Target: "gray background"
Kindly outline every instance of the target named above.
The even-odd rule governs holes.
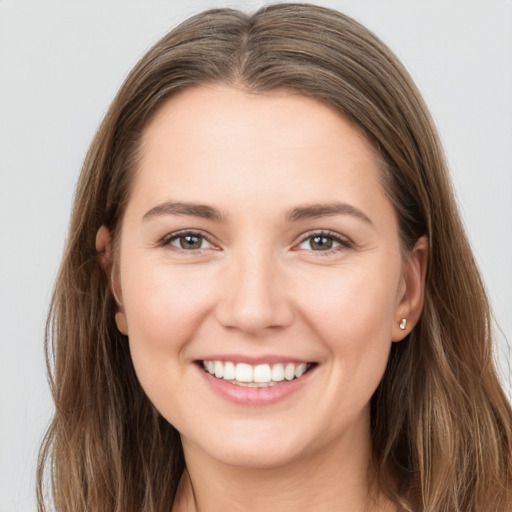
[[[65,236],[74,185],[85,151],[108,105],[124,77],[149,46],[181,20],[205,8],[227,5],[253,10],[263,2],[120,0],[101,1],[1,0],[0,11],[0,512],[35,511],[34,476],[38,447],[53,409],[46,384],[42,335],[47,307]],[[505,340],[512,337],[512,0],[327,0],[320,3],[341,10],[356,17],[383,38],[406,64],[427,100],[444,141],[459,204],[502,331],[498,351],[506,386],[510,393],[510,354]]]

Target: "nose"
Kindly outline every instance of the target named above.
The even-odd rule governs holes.
[[[256,335],[266,332],[270,329],[282,328],[288,326],[293,320],[293,310],[286,285],[286,280],[275,257],[263,251],[259,251],[253,247],[237,255],[233,255],[232,260],[225,270],[225,278],[222,283],[221,298],[217,307],[217,320],[225,327],[239,330],[247,334]]]

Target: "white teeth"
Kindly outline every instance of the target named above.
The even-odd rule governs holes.
[[[256,383],[254,382],[246,383],[235,381],[230,381],[231,384],[234,384],[243,387],[270,387],[276,385],[276,382],[269,381],[271,382],[268,383]]]
[[[221,361],[215,361],[214,365],[215,377],[220,378],[222,378],[224,373],[224,366]]]
[[[301,363],[303,364],[298,365],[295,370],[295,376],[296,378],[300,378],[305,372],[307,368],[307,366],[305,363]]]
[[[306,363],[296,364],[292,363],[262,364],[254,366],[244,363],[237,363],[229,362],[205,360],[202,365],[206,371],[217,378],[228,381],[233,384],[250,387],[266,387],[274,385],[285,380],[290,381],[296,378],[301,378],[310,366]]]
[[[226,362],[224,365],[224,373],[223,378],[226,380],[235,380],[236,373],[235,370],[235,365],[231,362]]]
[[[288,363],[285,368],[284,371],[284,375],[286,380],[290,381],[291,379],[292,381],[295,376],[295,365],[292,363]]]
[[[271,370],[269,365],[267,364],[261,364],[263,365],[259,365],[254,368],[254,374],[253,378],[254,382],[259,383],[266,383],[270,382],[271,378]]]
[[[235,371],[235,379],[240,382],[253,382],[253,369],[251,365],[243,363],[237,363]]]
[[[271,380],[275,382],[279,382],[283,381],[285,377],[284,372],[284,368],[283,364],[279,363],[272,366]]]

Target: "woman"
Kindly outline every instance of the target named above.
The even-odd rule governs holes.
[[[56,510],[189,511],[219,510],[504,511],[512,508],[512,414],[493,366],[489,305],[457,212],[438,138],[423,101],[407,73],[385,45],[356,22],[334,11],[307,5],[283,4],[267,7],[250,16],[231,10],[215,10],[193,17],[158,42],[128,76],[93,141],[79,181],[68,243],[54,295],[48,331],[55,367],[52,385],[57,410],[41,453],[39,481],[46,461],[50,461]]]

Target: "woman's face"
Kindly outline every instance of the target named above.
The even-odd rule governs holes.
[[[132,359],[142,387],[161,414],[181,432],[184,448],[229,464],[254,467],[278,466],[321,451],[369,448],[369,401],[384,372],[392,341],[399,341],[408,331],[399,330],[400,319],[411,315],[422,272],[414,254],[403,262],[394,211],[379,182],[376,158],[369,143],[349,123],[321,103],[286,91],[252,95],[221,85],[190,88],[166,102],[144,132],[140,161],[122,224],[115,285],[121,306],[117,317],[120,328],[128,334]]]

